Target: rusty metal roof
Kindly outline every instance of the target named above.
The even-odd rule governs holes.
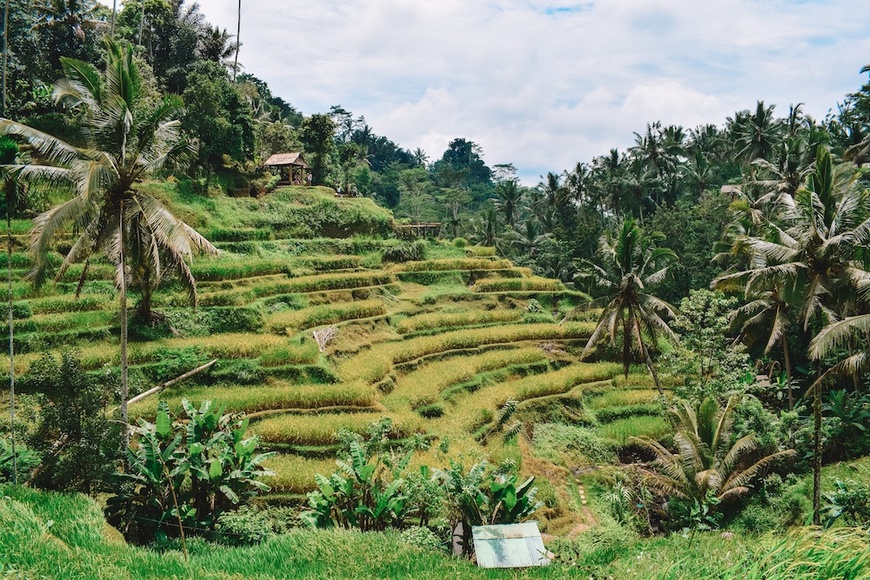
[[[532,521],[519,524],[482,526],[475,526],[471,529],[478,566],[485,568],[519,568],[549,565],[550,561],[536,522]]]

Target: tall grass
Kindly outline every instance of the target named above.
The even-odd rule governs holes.
[[[662,416],[650,415],[635,415],[610,422],[595,428],[600,436],[622,446],[626,444],[630,437],[648,437],[654,439],[658,439],[670,433],[672,429],[670,425]]]

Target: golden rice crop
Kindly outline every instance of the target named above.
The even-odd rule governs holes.
[[[588,401],[589,408],[598,409],[610,407],[634,405],[651,403],[655,401],[658,394],[657,391],[648,389],[635,389],[631,390],[613,389],[603,393],[599,396],[592,397]]]
[[[442,391],[450,386],[470,380],[479,373],[490,371],[510,365],[528,364],[544,360],[547,358],[541,349],[536,347],[492,351],[475,355],[452,357],[447,360],[435,362],[424,366],[399,378],[395,389],[389,397],[395,399],[407,397],[411,406],[434,402]]]
[[[269,316],[266,321],[268,327],[273,331],[282,332],[286,330],[294,330],[308,328],[328,324],[333,324],[347,320],[366,318],[386,314],[386,309],[382,300],[367,300],[356,302],[320,305],[295,311],[289,311],[279,312]]]
[[[522,311],[518,309],[510,310],[493,310],[489,311],[471,310],[450,313],[440,312],[427,313],[407,318],[399,322],[397,326],[398,332],[403,334],[435,328],[468,326],[473,325],[517,321],[522,317]]]
[[[394,432],[390,435],[396,438],[403,438],[415,433],[425,433],[423,420],[414,414],[400,415],[386,415],[375,413],[324,413],[312,415],[282,414],[268,417],[250,424],[250,432],[259,435],[263,441],[274,443],[283,443],[305,445],[325,445],[339,443],[337,434],[341,429],[363,434],[371,423],[386,417],[393,419]]]
[[[520,324],[507,326],[457,330],[431,336],[418,337],[405,340],[379,344],[350,358],[342,364],[339,370],[341,376],[347,379],[360,378],[369,382],[375,382],[383,378],[393,364],[411,361],[421,357],[447,351],[474,348],[485,345],[510,343],[526,340],[550,340],[573,339],[588,337],[594,329],[594,323],[570,323],[562,325],[545,324]]]
[[[166,400],[173,409],[180,409],[182,397],[195,401],[211,399],[218,403],[225,404],[228,412],[239,412],[248,413],[276,409],[314,409],[338,406],[368,407],[376,403],[376,394],[373,387],[359,383],[349,383],[330,385],[300,385],[279,381],[275,381],[262,386],[192,387],[182,387],[165,391],[158,396],[151,397],[131,407],[130,416],[152,417],[156,414],[157,400]]]
[[[576,363],[561,369],[543,374],[535,375],[483,387],[473,393],[456,397],[454,401],[455,406],[441,419],[436,420],[436,432],[445,431],[455,435],[472,431],[480,424],[479,418],[483,412],[493,415],[510,399],[521,401],[549,395],[564,393],[581,384],[609,379],[622,368],[616,363]]]
[[[426,271],[449,270],[480,270],[503,269],[513,268],[513,264],[509,260],[503,259],[497,260],[493,260],[478,258],[455,258],[453,259],[437,259],[422,261],[413,261],[395,265],[396,271]]]
[[[565,290],[564,284],[558,280],[536,277],[529,278],[489,278],[478,280],[471,289],[476,292],[522,291],[558,291]]]
[[[329,476],[336,470],[335,459],[312,459],[283,454],[279,454],[266,460],[262,465],[267,469],[274,471],[275,475],[263,478],[264,483],[270,486],[272,492],[303,493],[316,489],[314,477],[317,473]]]

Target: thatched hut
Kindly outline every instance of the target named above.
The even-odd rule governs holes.
[[[273,171],[277,171],[281,178],[279,183],[284,184],[291,184],[298,185],[307,183],[306,178],[306,173],[310,170],[310,166],[306,163],[301,152],[289,152],[287,153],[279,153],[271,155],[264,164],[265,167]]]

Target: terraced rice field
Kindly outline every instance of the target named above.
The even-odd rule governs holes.
[[[160,398],[179,410],[182,397],[197,402],[208,397],[251,419],[250,432],[279,454],[268,463],[277,474],[270,480],[275,493],[301,493],[314,487],[314,473],[332,471],[339,429],[362,434],[371,422],[387,416],[394,422],[393,438],[423,437],[434,443],[449,443],[452,456],[523,459],[515,444],[480,436],[494,429],[499,410],[509,400],[519,401],[524,414],[554,404],[580,409],[601,436],[622,445],[633,435],[662,436],[666,426],[658,413],[660,402],[643,375],[622,377],[620,365],[608,362],[580,362],[578,356],[595,323],[588,321],[559,323],[567,312],[587,298],[556,281],[536,277],[486,248],[458,248],[446,242],[425,242],[432,259],[396,264],[382,261],[382,253],[396,241],[375,239],[275,239],[242,243],[246,229],[235,232],[223,229],[220,257],[196,260],[193,270],[199,279],[200,307],[194,312],[186,306],[184,293],[170,282],[155,293],[155,307],[166,319],[156,327],[132,327],[129,363],[133,395],[216,358],[213,368],[162,392]],[[98,264],[79,299],[72,297],[73,283],[63,282],[36,290],[16,281],[16,374],[25,374],[41,352],[75,346],[85,368],[103,377],[111,389],[118,383],[118,303],[108,264]],[[156,395],[130,407],[131,417],[154,417]],[[319,349],[313,331],[335,325],[336,338]],[[17,273],[24,274],[30,261],[20,249],[13,255]],[[444,464],[433,450],[415,461]],[[541,306],[529,309],[531,299]]]

